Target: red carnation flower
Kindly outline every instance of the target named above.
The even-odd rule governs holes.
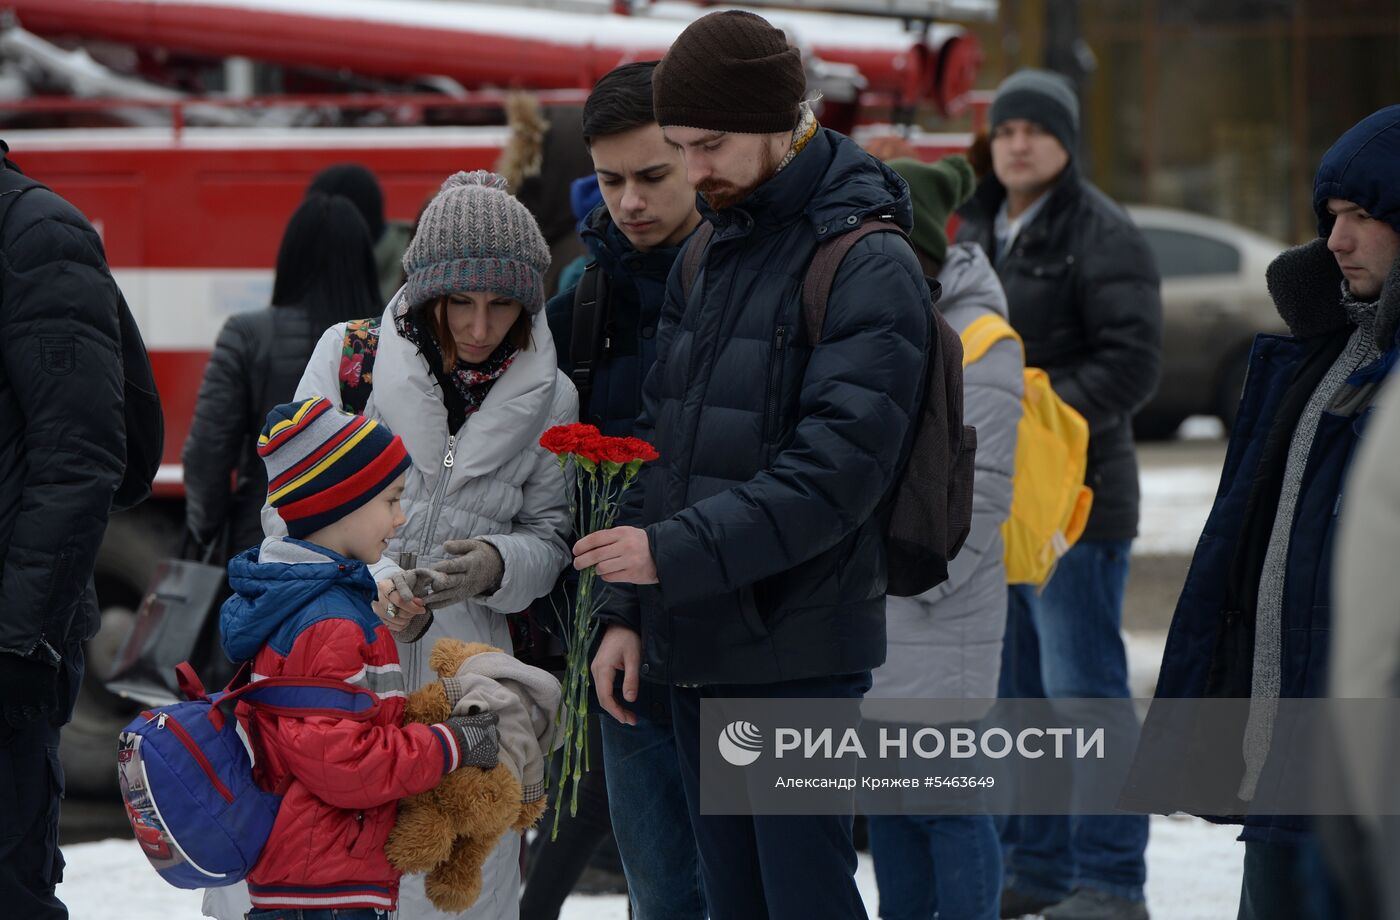
[[[606,457],[606,438],[596,433],[580,439],[573,449],[573,453],[595,464],[601,463]]]
[[[615,437],[603,438],[602,449],[604,459],[619,465],[624,465],[634,459],[624,439]]]
[[[542,435],[539,442],[546,450],[557,455],[578,453],[578,445],[589,438],[601,437],[598,429],[592,425],[575,423],[551,427]]]
[[[653,461],[659,459],[659,454],[652,445],[644,440],[634,437],[621,438],[628,454],[627,461],[638,460],[645,462]]]

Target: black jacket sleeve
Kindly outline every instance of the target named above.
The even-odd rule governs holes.
[[[0,606],[0,652],[31,656],[44,643],[61,650],[92,574],[112,500],[125,466],[125,435],[118,291],[96,232],[75,208],[44,188],[24,194],[10,209],[0,241],[0,392],[13,399],[23,424],[9,446],[23,453],[23,477],[17,488],[18,510],[0,576],[4,602]]]
[[[1092,432],[1102,431],[1138,411],[1155,394],[1161,369],[1162,309],[1159,278],[1153,258],[1141,234],[1130,226],[1118,226],[1085,238],[1078,255],[1081,260],[1077,296],[1082,308],[1082,321],[1088,340],[1085,360],[1069,366],[1046,368],[1056,393],[1085,417]]]
[[[235,315],[227,321],[220,332],[208,362],[198,396],[190,431],[182,451],[183,474],[186,491],[186,528],[203,546],[215,539],[229,516],[233,475],[243,454],[242,448],[252,425],[253,397],[250,384],[254,371],[252,363],[260,358],[257,337],[250,315]]]

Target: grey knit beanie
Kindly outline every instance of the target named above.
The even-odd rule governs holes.
[[[482,291],[509,296],[519,301],[528,313],[538,313],[544,305],[543,277],[550,264],[550,252],[536,221],[524,205],[508,193],[505,177],[483,170],[459,172],[448,178],[423,212],[415,234],[402,259],[407,279],[404,295],[408,303],[415,306],[436,297],[460,291]]]
[[[1025,119],[1040,125],[1057,139],[1071,157],[1075,156],[1078,146],[1079,124],[1079,102],[1072,86],[1064,76],[1051,71],[1035,69],[1023,69],[1006,78],[999,86],[989,113],[989,121],[993,130],[1006,121],[1014,119]]]

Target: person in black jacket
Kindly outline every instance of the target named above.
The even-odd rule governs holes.
[[[382,309],[368,229],[355,206],[345,197],[311,194],[297,208],[287,226],[279,248],[270,307],[229,317],[217,339],[198,395],[192,425],[182,453],[186,494],[186,527],[191,538],[202,548],[223,541],[216,549],[230,556],[262,541],[260,514],[267,488],[266,471],[255,450],[259,432],[270,409],[291,399],[317,340],[326,329],[339,322],[377,316]]]
[[[583,135],[589,146],[604,201],[585,218],[582,238],[593,259],[580,282],[552,298],[546,307],[561,370],[576,372],[573,344],[576,318],[588,358],[588,376],[575,375],[581,401],[580,418],[612,436],[632,436],[641,411],[643,382],[656,359],[657,332],[668,276],[682,245],[701,220],[680,153],[667,143],[653,113],[652,89],[655,61],[625,64],[599,79],[583,109]],[[589,711],[600,735],[603,763],[585,775],[579,814],[566,822],[554,849],[571,853],[545,851],[545,858],[534,866],[521,904],[522,920],[544,914],[557,917],[558,907],[592,847],[608,832],[607,811],[592,823],[592,835],[573,829],[586,812],[601,804],[609,811],[635,917],[704,920],[705,909],[698,876],[698,858],[681,785],[666,688],[650,684],[628,708],[638,719],[628,727],[604,712]],[[587,309],[576,311],[576,296],[598,298],[599,322],[587,323]],[[606,775],[606,788],[589,797],[589,787],[602,784]],[[554,869],[561,862],[574,871]]]
[[[1000,688],[1002,697],[1129,697],[1127,666],[1120,626],[1131,544],[1138,527],[1139,491],[1131,417],[1154,393],[1159,377],[1162,320],[1158,273],[1144,239],[1121,209],[1079,175],[1074,162],[1078,131],[1078,101],[1068,83],[1056,73],[1030,70],[1011,75],[999,88],[990,112],[993,170],[963,210],[959,239],[980,243],[992,258],[1008,299],[1011,323],[1024,341],[1027,365],[1045,369],[1057,394],[1084,416],[1090,428],[1087,483],[1093,490],[1093,509],[1082,538],[1061,560],[1040,594],[1032,586],[1012,585]],[[1148,828],[1146,816],[1090,817],[1038,816],[1012,819],[1003,840],[1010,845],[1002,917],[1016,917],[1049,907],[1046,918],[1146,918],[1143,889]]]
[[[592,669],[600,703],[620,723],[636,721],[613,696],[614,676],[623,672],[623,699],[635,699],[639,677],[668,684],[682,779],[698,844],[706,903],[714,920],[763,917],[866,917],[856,885],[850,814],[786,816],[702,815],[698,785],[700,700],[715,698],[819,698],[826,710],[845,719],[870,685],[870,671],[884,660],[886,565],[881,505],[896,480],[918,410],[930,339],[930,292],[918,259],[904,235],[874,232],[856,241],[837,271],[818,343],[810,348],[801,327],[800,286],[819,241],[854,230],[869,216],[886,216],[907,230],[913,221],[905,182],[843,135],[821,128],[807,105],[801,55],[764,19],[749,13],[725,10],[695,20],[675,41],[653,76],[655,112],[668,140],[680,148],[703,215],[715,228],[686,297],[680,269],[668,281],[655,364],[645,383],[642,422],[660,454],[628,496],[627,525],[585,537],[575,547],[577,569],[591,565],[618,589]]]
[[[96,633],[100,620],[91,579],[114,497],[123,477],[127,454],[119,290],[108,269],[100,237],[77,209],[45,187],[21,192],[12,180],[20,171],[5,158],[0,194],[16,196],[0,228],[0,491],[0,753],[0,768],[7,804],[0,811],[0,901],[7,916],[39,919],[68,917],[55,892],[65,865],[57,846],[62,777],[58,754],[59,729],[70,719],[84,671],[83,643]]]

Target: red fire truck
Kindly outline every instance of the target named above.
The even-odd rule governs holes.
[[[172,552],[184,520],[181,451],[209,350],[228,315],[268,304],[273,263],[283,227],[315,173],[336,162],[359,161],[380,177],[389,219],[411,220],[446,175],[461,169],[492,168],[508,136],[504,124],[443,124],[450,120],[480,121],[483,110],[500,115],[504,87],[537,90],[545,102],[579,104],[596,78],[623,61],[657,58],[688,22],[706,10],[686,3],[642,7],[575,0],[521,7],[438,0],[192,0],[177,4],[140,0],[8,0],[15,17],[0,36],[0,58],[18,55],[67,79],[74,94],[0,100],[0,120],[14,160],[83,210],[102,235],[110,265],[139,323],[152,357],[166,418],[165,456],[152,501],[111,521],[95,573],[104,626],[89,650],[89,674],[100,678],[126,631],[157,561]],[[948,115],[966,104],[980,56],[975,40],[959,26],[927,23],[911,33],[893,19],[761,9],[805,49],[817,81],[824,80],[831,121],[844,119],[855,136],[890,131],[890,114],[928,107]],[[64,761],[71,789],[94,793],[114,788],[107,752],[130,708],[89,679],[74,722],[64,733]],[[188,94],[189,76],[242,58],[276,70],[283,86],[314,90],[260,96]],[[966,146],[966,134],[930,135],[913,132],[909,140],[927,157]],[[927,14],[938,2],[911,4]]]

